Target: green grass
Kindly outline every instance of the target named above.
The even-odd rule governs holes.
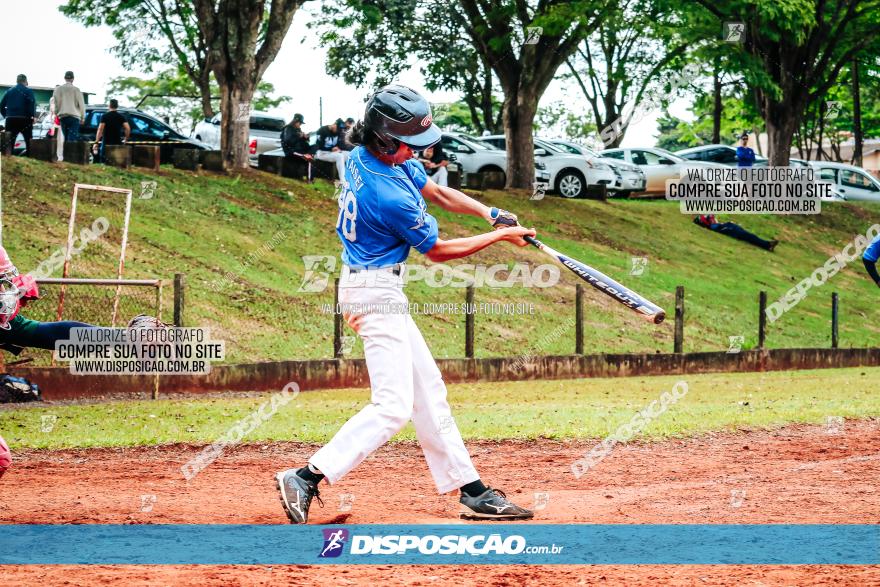
[[[332,293],[298,294],[303,272],[302,255],[338,255],[339,245],[334,229],[338,209],[331,185],[320,182],[310,185],[253,171],[240,176],[196,175],[164,167],[158,176],[143,171],[44,163],[20,158],[3,158],[3,241],[21,269],[31,269],[65,242],[70,194],[74,181],[134,188],[135,195],[125,276],[131,278],[187,276],[187,324],[210,326],[225,341],[229,361],[325,358],[332,354],[332,316],[320,312],[320,304],[332,302]],[[524,193],[491,192],[478,196],[488,204],[512,209],[550,245],[601,269],[672,311],[676,285],[686,288],[685,351],[726,350],[729,336],[744,335],[746,349],[756,345],[758,292],[766,289],[771,302],[809,275],[831,255],[880,218],[880,204],[826,204],[820,216],[741,216],[733,219],[762,236],[783,241],[774,255],[695,226],[673,203],[662,201],[574,201],[551,197],[532,202]],[[534,304],[533,316],[477,316],[476,356],[573,353],[573,327],[539,344],[542,336],[571,320],[576,280],[564,270],[560,285],[545,289],[478,289],[476,302],[522,302]],[[841,293],[840,346],[876,346],[880,327],[876,319],[877,290],[857,260],[768,329],[768,347],[829,347],[831,291]],[[649,325],[591,289],[586,295],[586,352],[669,352],[672,347],[672,320],[658,327]],[[115,274],[115,249],[110,245],[120,237],[121,216],[118,198],[91,194],[85,195],[80,208],[84,224],[104,213],[112,222],[110,234],[74,260],[72,276],[106,276]],[[415,317],[436,357],[461,357],[464,352],[464,316],[446,314]],[[533,265],[549,262],[538,251],[501,244],[475,255],[469,262],[487,264],[525,261]],[[474,234],[487,228],[481,219],[456,217],[433,208],[445,238]],[[69,291],[65,317],[108,321],[107,303],[79,298]],[[432,289],[421,283],[406,288],[412,302],[463,302],[463,289]],[[26,314],[39,319],[52,319],[56,307],[49,298],[27,309]],[[247,258],[281,231],[285,236],[275,249],[244,267]],[[645,276],[629,276],[631,257],[648,257],[649,263]],[[138,199],[142,181],[157,181],[154,198]],[[213,286],[230,270],[235,276],[234,286],[219,290]],[[166,319],[171,305],[169,291],[165,294]],[[358,341],[353,356],[363,353]],[[416,252],[410,260],[424,262]]]
[[[771,428],[794,422],[823,423],[828,417],[865,418],[880,416],[880,368],[855,369],[548,381],[450,385],[449,397],[458,426],[466,439],[600,438],[608,435],[682,379],[688,383],[688,394],[651,422],[636,438],[654,439],[747,428]],[[169,443],[213,443],[270,398],[270,394],[261,397],[114,402],[82,405],[26,406],[0,410],[0,434],[16,449],[149,445]],[[280,441],[325,442],[344,422],[368,401],[368,390],[350,389],[301,393],[245,438],[244,442]],[[42,432],[43,415],[57,417],[51,432]],[[401,441],[415,438],[411,423],[395,438]]]

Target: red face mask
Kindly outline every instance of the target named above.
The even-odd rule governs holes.
[[[400,165],[413,157],[413,150],[407,145],[403,143],[399,143],[398,149],[394,154],[390,155],[382,153],[376,153],[377,157],[383,162],[389,165]]]

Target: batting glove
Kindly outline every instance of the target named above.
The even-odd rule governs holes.
[[[493,207],[490,211],[490,217],[489,221],[494,228],[513,226],[517,226],[519,225],[517,216],[511,212]]]

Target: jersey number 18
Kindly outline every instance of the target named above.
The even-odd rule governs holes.
[[[354,194],[351,190],[345,190],[338,196],[338,201],[340,210],[337,225],[346,239],[352,242],[356,240],[357,201]]]

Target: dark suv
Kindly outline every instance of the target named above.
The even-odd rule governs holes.
[[[183,136],[164,122],[145,112],[132,108],[119,108],[118,110],[127,120],[131,128],[129,143],[133,145],[144,144],[160,145],[160,155],[162,164],[172,162],[173,149],[182,148],[208,150],[209,146],[197,140]],[[80,130],[80,139],[94,141],[101,118],[110,109],[105,105],[87,105],[85,120]]]

